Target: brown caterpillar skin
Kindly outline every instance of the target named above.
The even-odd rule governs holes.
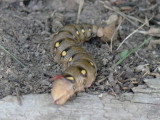
[[[62,63],[63,65],[63,71],[61,75],[57,75],[50,79],[50,81],[56,80],[55,81],[52,90],[52,96],[55,104],[62,105],[75,93],[81,91],[90,86],[95,79],[97,74],[97,69],[96,65],[94,61],[83,48],[79,47],[78,43],[81,43],[97,35],[97,36],[102,37],[103,35],[102,28],[98,28],[96,25],[82,24],[71,24],[73,25],[69,25],[65,26],[58,31],[53,38],[51,45],[51,51],[55,57],[54,56],[54,61],[58,63]]]

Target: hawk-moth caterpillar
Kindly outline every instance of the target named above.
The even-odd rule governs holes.
[[[91,85],[95,79],[97,74],[97,69],[96,65],[94,61],[84,49],[79,46],[79,43],[81,43],[88,40],[92,37],[98,36],[99,37],[103,37],[104,33],[103,28],[88,24],[72,24],[63,27],[59,29],[59,31],[55,34],[51,43],[51,51],[54,56],[54,61],[57,63],[62,63],[63,65],[63,71],[61,75],[57,75],[50,79],[50,81],[56,80],[55,81],[52,90],[52,96],[55,104],[62,105],[75,93],[83,90]]]

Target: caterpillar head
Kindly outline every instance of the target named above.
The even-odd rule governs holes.
[[[64,77],[60,75],[57,75],[50,79],[50,81],[56,80],[55,81],[53,85],[52,92],[51,92],[54,103],[58,105],[62,105],[66,103],[65,102],[74,94],[73,84],[66,80],[65,79]]]

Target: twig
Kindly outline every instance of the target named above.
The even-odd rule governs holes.
[[[155,76],[160,77],[160,74],[158,73],[151,73],[149,74]]]
[[[145,22],[133,16],[127,15],[125,16],[135,21],[137,21],[143,24]]]
[[[17,100],[19,105],[22,105],[22,101],[20,96],[20,92],[18,86],[15,88],[16,92]]]
[[[80,15],[84,2],[84,0],[79,0],[79,6],[77,18],[76,23],[79,23],[79,19]]]
[[[111,90],[110,94],[116,96],[114,97],[118,97],[118,96],[115,92],[111,87],[108,88]]]
[[[105,76],[104,78],[103,78],[99,80],[98,79],[98,83],[100,83],[107,79]]]
[[[124,20],[125,19],[123,19],[116,29],[111,38],[111,42],[110,49],[112,53],[112,47],[113,39],[114,37],[121,25]]]
[[[16,32],[14,27],[12,27],[12,30],[17,40],[18,40],[18,36],[19,37],[17,33],[18,32]]]

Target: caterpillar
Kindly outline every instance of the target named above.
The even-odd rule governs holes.
[[[96,65],[94,61],[84,49],[79,46],[79,43],[81,43],[88,40],[92,37],[98,36],[99,37],[103,37],[104,33],[103,28],[99,27],[95,25],[85,24],[73,24],[62,27],[59,30],[54,36],[51,42],[51,53],[55,56],[53,60],[57,63],[62,63],[63,69],[63,71],[61,75],[57,75],[51,78],[50,81],[56,80],[55,81],[51,92],[54,103],[58,105],[62,105],[66,103],[66,102],[71,96],[77,92],[83,91],[84,89],[85,88],[90,87],[94,80],[95,80],[97,73],[97,69]]]

